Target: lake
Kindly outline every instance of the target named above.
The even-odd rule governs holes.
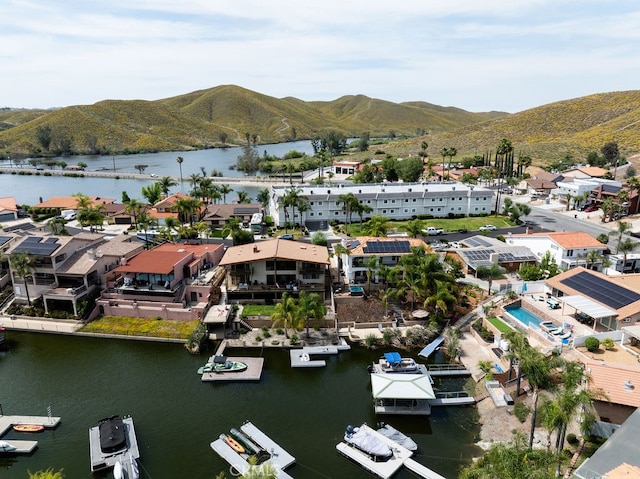
[[[229,168],[236,164],[237,158],[243,152],[241,147],[234,147],[180,152],[165,152],[135,155],[95,156],[75,156],[56,158],[70,165],[85,161],[88,170],[98,170],[103,169],[125,173],[137,172],[135,165],[143,164],[147,166],[145,174],[180,177],[180,166],[176,160],[179,156],[183,158],[182,169],[183,184],[173,188],[173,192],[179,191],[188,192],[191,188],[188,179],[191,174],[202,174],[201,166],[210,174],[214,168],[229,177],[243,177],[245,173]],[[120,203],[123,191],[127,191],[130,197],[142,200],[141,189],[156,180],[143,180],[104,178],[77,178],[54,176],[1,174],[0,179],[1,196],[13,196],[19,204],[37,204],[42,196],[43,200],[55,196],[66,196],[80,192],[88,195],[114,198]],[[261,145],[256,148],[260,155],[266,152],[271,155],[282,156],[293,149],[313,156],[313,149],[310,141],[298,141],[287,143]],[[252,186],[233,186],[234,191],[246,191],[250,197],[255,198],[260,187]],[[10,166],[9,160],[2,160],[0,166]],[[233,193],[227,199],[233,198]],[[24,165],[29,165],[25,160]]]
[[[229,349],[226,353],[235,356],[264,356],[265,366],[260,382],[218,384],[201,382],[195,370],[206,361],[207,355],[192,356],[180,345],[6,331],[10,349],[0,355],[0,404],[5,414],[46,415],[47,406],[63,420],[57,429],[29,436],[11,431],[4,438],[38,439],[40,446],[31,456],[0,457],[0,476],[4,479],[26,479],[29,471],[63,468],[67,479],[112,477],[106,473],[90,474],[88,431],[99,419],[115,414],[130,415],[134,418],[141,455],[140,462],[141,478],[166,479],[213,479],[220,471],[228,471],[228,466],[208,445],[221,434],[249,419],[296,458],[296,464],[287,470],[296,479],[368,478],[372,476],[334,450],[348,424],[358,425],[364,422],[374,426],[377,420],[373,412],[368,364],[378,359],[382,353],[359,347],[328,358],[326,367],[317,369],[291,369],[288,352],[280,349]],[[389,423],[411,436],[420,445],[416,460],[452,479],[478,450],[474,445],[479,432],[475,407],[434,408],[431,417],[385,417]],[[459,380],[450,380],[439,386],[445,389],[459,389]],[[402,471],[395,477],[402,479],[416,477],[408,471]]]

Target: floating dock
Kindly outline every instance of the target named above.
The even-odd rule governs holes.
[[[433,377],[456,376],[470,376],[471,372],[464,365],[460,364],[431,364],[427,369],[429,374]]]
[[[295,458],[286,451],[279,445],[250,422],[246,422],[240,428],[245,435],[264,450],[269,453],[271,457],[262,464],[271,464],[276,470],[278,479],[291,479],[291,477],[283,470],[295,463]],[[241,474],[252,468],[261,467],[249,465],[247,454],[240,454],[233,449],[221,439],[217,439],[209,445],[219,456],[227,462]]]
[[[412,459],[413,452],[379,433],[365,424],[359,427],[364,428],[370,434],[389,445],[393,452],[393,457],[387,461],[381,462],[373,461],[368,454],[353,446],[346,442],[341,442],[336,445],[338,452],[350,459],[356,462],[365,469],[380,478],[387,479],[391,477],[403,466],[405,466],[420,477],[427,479],[445,479],[445,478],[421,464]]]
[[[204,382],[217,382],[240,381],[256,381],[260,380],[262,371],[264,364],[264,358],[260,357],[228,357],[227,360],[241,362],[247,364],[247,370],[236,372],[208,372],[202,374],[201,379]],[[211,357],[208,362],[213,362],[213,357]]]
[[[44,426],[47,429],[51,429],[57,427],[61,421],[61,417],[37,416],[3,415],[0,415],[0,437],[2,436],[15,425],[20,424],[35,424]],[[16,449],[9,452],[9,454],[30,454],[38,447],[38,441],[26,440],[8,440],[9,443],[16,448]]]
[[[122,421],[125,428],[125,432],[127,448],[121,451],[111,454],[103,454],[101,450],[100,439],[99,426],[95,426],[89,429],[90,457],[92,472],[113,468],[119,461],[126,474],[126,479],[139,477],[133,473],[137,471],[137,465],[136,460],[140,455],[132,417],[123,417]]]
[[[326,361],[323,359],[313,359],[312,356],[318,356],[337,355],[340,351],[349,350],[350,346],[343,339],[339,345],[323,346],[307,346],[300,349],[294,349],[290,350],[291,368],[313,368],[326,366]]]

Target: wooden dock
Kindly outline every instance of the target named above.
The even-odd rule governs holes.
[[[44,426],[47,429],[51,429],[57,427],[61,421],[61,417],[37,416],[5,415],[0,415],[0,438],[15,425],[20,424],[35,424]],[[10,454],[30,454],[38,447],[38,441],[32,440],[8,440],[9,443],[17,449],[10,452]]]
[[[247,366],[247,370],[236,372],[210,372],[202,374],[201,379],[204,382],[217,382],[240,381],[260,381],[262,371],[264,364],[264,358],[260,357],[228,357],[228,360],[233,361],[237,361],[245,363]],[[209,361],[212,362],[214,358],[210,358]]]
[[[273,466],[276,470],[278,479],[292,479],[290,475],[283,470],[295,463],[295,458],[286,451],[279,445],[250,422],[247,422],[240,427],[241,430],[248,438],[270,454],[270,458],[265,463]],[[261,466],[253,466],[249,464],[247,455],[241,455],[234,450],[221,439],[217,439],[209,445],[218,455],[232,466],[237,471],[242,474],[253,468],[258,468]]]

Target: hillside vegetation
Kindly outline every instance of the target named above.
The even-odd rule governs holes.
[[[279,142],[312,138],[330,130],[335,130],[345,135],[358,137],[365,131],[373,137],[390,135],[413,136],[422,132],[441,132],[483,121],[496,115],[503,116],[507,113],[475,113],[423,103],[397,104],[360,95],[348,96],[329,102],[307,102],[291,97],[279,99],[258,93],[237,86],[226,85],[155,101],[129,101],[107,100],[91,105],[80,105],[51,110],[0,110],[0,154],[49,154],[38,140],[38,130],[47,127],[51,129],[52,142],[49,151],[59,150],[60,137],[71,143],[71,151],[78,153],[177,150],[246,144],[247,133],[256,144]]]
[[[385,153],[400,156],[419,154],[426,140],[428,156],[439,158],[442,147],[456,147],[458,158],[495,151],[502,138],[510,139],[516,153],[529,155],[535,164],[543,164],[569,156],[582,161],[590,151],[598,151],[608,141],[617,141],[624,156],[640,152],[640,91],[602,93],[553,103],[513,114],[498,112],[473,113],[458,108],[440,106],[420,101],[396,103],[360,95],[350,95],[326,102],[307,102],[291,97],[279,99],[232,85],[221,86],[156,101],[128,101],[108,100],[89,105],[67,107],[56,110],[0,110],[0,156],[46,154],[39,146],[37,130],[49,126],[52,132],[52,150],[56,148],[55,137],[67,136],[74,152],[128,152],[190,149],[246,144],[248,135],[255,144],[310,139],[333,129],[349,137],[357,137],[368,131],[371,138],[393,136],[409,138],[379,146]],[[354,159],[370,157],[377,147],[371,145],[370,152],[354,153]]]

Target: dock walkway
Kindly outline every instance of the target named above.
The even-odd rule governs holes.
[[[208,372],[202,374],[201,379],[204,382],[217,382],[240,381],[256,381],[260,380],[264,364],[264,358],[260,357],[227,357],[228,360],[241,362],[246,364],[248,368],[243,371],[231,372]],[[213,357],[211,357],[208,362],[213,362]]]
[[[427,368],[429,374],[433,377],[458,376],[470,376],[471,372],[464,365],[460,364],[432,364]]]
[[[41,425],[48,429],[54,428],[58,426],[61,420],[61,417],[37,416],[5,415],[0,415],[0,437],[2,436],[15,425],[20,424],[32,424]],[[14,454],[30,454],[38,447],[38,441],[24,440],[15,440],[11,439],[9,443],[17,449],[10,451]]]

